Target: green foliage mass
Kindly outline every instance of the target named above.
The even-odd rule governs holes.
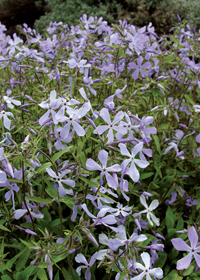
[[[113,23],[117,23],[117,15],[120,5],[114,0],[104,3],[99,0],[96,1],[92,0],[84,0],[86,1],[78,0],[47,0],[48,6],[51,11],[47,13],[38,20],[36,20],[35,25],[36,30],[40,33],[43,33],[44,29],[52,22],[62,22],[69,25],[69,26],[73,25],[77,25],[79,19],[83,14],[87,14],[87,16],[97,16],[98,18],[102,16],[104,20],[106,20],[109,24]]]

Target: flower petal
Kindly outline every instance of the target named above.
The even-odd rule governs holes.
[[[197,234],[195,229],[193,225],[189,230],[188,232],[188,236],[191,244],[191,248],[194,249],[196,248],[198,241],[198,234]]]
[[[192,260],[192,252],[190,252],[187,256],[181,259],[177,262],[177,269],[180,270],[187,269],[189,267]]]
[[[183,251],[189,251],[190,253],[191,249],[185,242],[186,241],[184,241],[180,238],[173,238],[175,239],[171,239],[171,241],[173,245],[176,249],[176,250]]]
[[[89,158],[86,163],[86,167],[87,169],[92,171],[97,170],[102,171],[102,167],[92,159],[90,158]]]
[[[108,152],[104,151],[106,150],[101,150],[99,153],[98,157],[100,162],[101,162],[101,163],[104,169],[105,167],[106,169],[108,157]]]

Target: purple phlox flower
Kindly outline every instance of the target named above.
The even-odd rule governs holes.
[[[185,205],[189,207],[192,207],[193,205],[197,205],[198,203],[196,199],[193,200],[193,202],[190,196],[186,201]]]
[[[85,269],[86,268],[85,278],[86,280],[90,280],[91,278],[90,266],[91,267],[92,267],[96,260],[95,255],[96,257],[97,252],[93,254],[89,261],[89,263],[86,259],[83,254],[77,254],[76,258],[75,256],[75,261],[79,263],[83,263],[85,265],[83,266],[79,266],[76,270],[80,277],[81,273],[81,269]]]
[[[64,122],[66,121],[67,123],[62,129],[61,133],[61,137],[64,138],[66,138],[70,132],[71,124],[78,136],[83,136],[85,135],[85,131],[81,126],[79,123],[80,122],[79,119],[85,116],[90,109],[90,106],[87,102],[84,107],[83,105],[80,109],[75,110],[77,109],[68,108],[67,113],[70,116],[68,117],[64,116],[64,113],[56,116],[58,120]]]
[[[65,60],[62,62],[69,64],[67,65],[71,68],[81,68],[81,73],[83,68],[84,67],[91,67],[91,64],[87,63],[87,61],[88,60],[84,59],[79,58],[79,60],[76,56],[72,56],[75,57],[66,61]]]
[[[85,90],[84,92],[83,86],[80,90],[79,88],[79,91],[82,97],[87,101],[88,105],[88,106],[92,112],[92,116],[93,120],[97,119],[98,115],[93,111],[92,106],[87,96],[86,95]]]
[[[65,119],[64,115],[67,110],[71,108],[68,106],[72,105],[76,105],[80,104],[80,102],[74,99],[72,99],[69,101],[67,101],[64,97],[60,97],[60,106],[61,106],[57,113],[56,112],[55,119],[59,122],[65,121],[63,119],[63,118]]]
[[[9,97],[11,93],[11,91],[9,88],[7,91],[7,96],[3,96],[4,101],[7,103],[7,107],[11,109],[15,108],[14,107],[11,103],[15,104],[17,106],[21,105],[21,102],[17,100],[14,99],[14,97]]]
[[[30,212],[30,213],[33,218],[44,218],[44,215],[39,212],[41,211],[38,211],[37,215],[35,212],[37,208],[37,206],[33,201],[32,205],[28,200],[26,200],[26,204]],[[15,219],[17,220],[24,216],[25,215],[29,213],[23,201],[22,204],[22,208],[24,209],[18,209],[13,212],[14,216]],[[28,215],[26,219],[27,222],[31,222],[30,216]],[[31,211],[31,208],[33,208],[33,211]]]
[[[15,210],[15,206],[14,195],[14,191],[17,192],[19,191],[19,187],[15,184],[17,183],[9,182],[8,183],[9,185],[7,186],[10,190],[5,193],[5,199],[6,203],[12,196],[13,210]]]
[[[124,117],[124,113],[121,111],[116,114],[112,123],[111,122],[110,115],[108,109],[104,108],[100,111],[100,114],[101,118],[109,125],[101,125],[97,127],[94,131],[94,133],[98,133],[99,135],[103,134],[106,130],[109,130],[107,135],[108,141],[107,143],[112,143],[114,140],[113,129],[118,132],[123,133],[121,134],[126,134],[127,129],[122,126],[116,126],[117,123]]]
[[[52,177],[56,179],[52,181],[56,182],[54,183],[58,183],[58,192],[60,197],[62,197],[66,195],[67,194],[71,194],[71,191],[68,190],[63,187],[62,183],[66,184],[72,188],[76,187],[75,186],[75,182],[72,180],[68,178],[69,179],[62,179],[65,175],[71,172],[71,170],[68,170],[66,169],[60,173],[59,171],[58,173],[58,177],[56,174],[49,166],[48,168],[46,168],[47,173]]]
[[[18,38],[15,32],[13,35],[13,39],[8,39],[8,44],[11,45],[7,48],[7,52],[9,49],[9,55],[11,56],[15,53],[16,49],[20,51],[21,51],[21,48],[17,45],[21,43],[23,44],[23,40],[22,39],[21,40],[19,36]]]
[[[120,99],[124,98],[123,97],[121,94],[121,92],[122,92],[126,89],[127,85],[126,85],[121,89],[116,89],[115,94],[110,96],[109,97],[105,99],[104,104],[109,110],[109,108],[114,109],[115,107],[114,101],[113,101],[115,96]]]
[[[196,142],[199,143],[200,143],[200,135],[199,133],[196,137]]]
[[[156,27],[152,26],[152,22],[150,22],[147,28],[148,34],[149,32],[150,37],[154,37],[152,38],[157,37],[159,36],[155,33],[155,28]]]
[[[141,230],[146,228],[148,224],[147,223],[145,220],[141,220],[141,214],[139,214],[139,219],[138,219],[133,216],[134,218],[135,224],[136,222],[137,230],[136,228],[135,232],[138,232],[138,228],[141,232]]]
[[[150,149],[143,148],[140,152],[140,159],[144,161],[148,161],[147,160],[145,156],[146,154],[148,157],[152,157],[152,150]]]
[[[116,208],[112,208],[110,211],[110,213],[113,213],[115,217],[116,216],[121,216],[125,217],[131,214],[133,212],[129,210],[133,209],[132,208],[134,207],[132,206],[128,207],[128,206],[123,207],[123,205],[122,204],[118,202],[116,206]],[[129,213],[128,211],[129,211],[130,211]]]
[[[195,110],[195,112],[200,112],[200,105],[194,105],[193,107]]]
[[[92,28],[93,29],[96,27],[95,20],[93,16],[90,16],[88,20],[87,17],[86,13],[85,15],[84,13],[82,17],[80,17],[80,20],[85,24],[84,27],[86,29]]]
[[[140,263],[136,262],[134,265],[134,269],[138,269],[142,270],[142,273],[130,279],[133,280],[142,280],[146,275],[146,279],[150,280],[152,279],[151,276],[153,276],[155,280],[156,278],[161,279],[163,278],[163,270],[160,268],[154,268],[150,269],[150,256],[147,252],[143,252],[141,255],[142,260],[145,265],[145,267]]]
[[[150,246],[147,246],[146,249],[150,249],[151,251],[151,265],[152,267],[154,263],[158,258],[157,250],[158,251],[163,251],[164,245],[162,244],[157,244],[157,242],[161,241],[160,239],[156,240],[157,239],[153,239]]]
[[[124,127],[127,129],[127,133],[129,133],[128,136],[128,138],[133,139],[134,130],[138,129],[141,126],[139,125],[133,125],[131,120],[127,113],[124,113],[125,119],[126,117],[126,122],[122,121],[120,121],[119,126],[123,126]],[[121,139],[123,135],[124,134],[122,134],[118,132],[117,134],[116,132],[116,137],[117,139]]]
[[[96,255],[95,258],[98,260],[103,260],[105,258],[106,254],[108,254],[112,253],[112,250],[108,248],[108,249],[99,250]],[[99,243],[104,244],[102,245],[107,245],[108,247],[109,243],[109,240],[106,234],[102,233],[104,234],[99,234]]]
[[[181,157],[179,158],[184,159],[184,156],[182,154],[185,152],[181,151],[183,152],[179,152],[178,145],[180,143],[176,143],[172,141],[172,142],[169,143],[169,147],[166,148],[164,154],[164,155],[168,153],[170,151],[168,150],[174,149],[176,152],[176,157]]]
[[[141,214],[147,213],[147,218],[151,226],[153,226],[153,224],[151,220],[152,219],[154,223],[158,226],[160,225],[160,223],[158,219],[159,218],[156,218],[154,214],[150,212],[157,208],[159,204],[158,200],[153,200],[150,205],[150,206],[147,205],[145,196],[143,195],[140,196],[140,201],[141,203],[146,209],[142,211],[139,213],[137,213],[133,214],[133,217],[136,217]]]
[[[89,69],[87,68],[84,69],[84,74],[85,74],[83,78],[83,80],[85,84],[90,90],[95,97],[96,95],[96,90],[93,89],[93,87],[92,89],[90,85],[94,84],[93,83],[91,75],[89,78],[88,75]]]
[[[11,117],[10,116],[14,118],[13,114],[10,112],[5,112],[3,109],[0,113],[0,120],[3,116],[3,123],[4,127],[8,129],[9,130],[10,130],[11,120],[7,117]]]
[[[114,251],[116,250],[121,246],[127,245],[125,246],[128,248],[132,242],[142,242],[146,240],[148,240],[147,239],[146,235],[142,234],[140,235],[136,235],[138,234],[134,232],[130,237],[129,239],[127,238],[126,229],[123,225],[119,225],[118,228],[118,233],[117,233],[115,238],[114,239],[110,238],[109,241],[109,248],[113,250]]]
[[[107,189],[101,186],[99,190],[98,191],[97,193],[97,189],[99,188],[92,186],[91,189],[95,194],[95,195],[88,194],[85,198],[91,200],[94,206],[96,207],[95,201],[96,199],[98,204],[101,200],[102,201],[105,203],[109,203],[113,204],[115,202],[111,200],[107,197],[102,196],[101,193],[104,194],[108,193],[112,195],[112,196],[119,197],[109,189]]]
[[[200,253],[200,246],[196,246],[198,245],[198,235],[193,225],[188,231],[188,237],[190,241],[191,247],[187,245],[185,241],[184,241],[180,238],[175,238],[171,240],[172,243],[175,248],[180,251],[185,251],[189,252],[189,254],[177,262],[177,269],[180,270],[187,269],[190,265],[193,258],[194,257],[196,261],[198,266],[200,266],[200,255],[196,254],[199,253]]]
[[[121,170],[121,168],[119,164],[115,164],[109,167],[105,167],[107,166],[108,157],[108,153],[104,150],[101,150],[99,153],[98,158],[102,165],[102,167],[92,159],[90,157],[87,161],[86,164],[86,168],[91,171],[97,170],[101,171],[100,176],[100,181],[104,180],[103,179],[104,174],[105,175],[108,186],[114,189],[118,188],[114,179],[108,172],[120,172]],[[103,185],[103,181],[102,184],[100,185]]]
[[[63,145],[62,141],[65,143],[70,143],[72,140],[73,134],[74,136],[73,130],[72,132],[68,134],[66,138],[61,138],[63,137],[59,136],[59,134],[62,130],[62,127],[58,127],[57,129],[57,125],[55,125],[54,130],[55,138],[52,140],[56,140],[55,141],[54,145],[57,150],[61,150],[66,148],[68,146],[64,144]]]
[[[173,205],[173,204],[176,200],[177,194],[177,190],[175,190],[170,194],[172,195],[171,200],[167,199],[166,199],[165,203],[168,204]]]
[[[129,163],[131,163],[130,167],[126,173],[127,174],[129,175],[134,182],[138,182],[140,175],[136,167],[137,164],[140,168],[146,168],[149,164],[149,162],[140,160],[141,159],[135,159],[135,156],[141,151],[143,147],[143,143],[141,142],[139,142],[131,151],[131,155],[129,152],[125,144],[120,143],[119,145],[120,149],[122,155],[129,157],[129,159],[125,159],[123,162],[125,166],[129,165]]]
[[[121,171],[121,178],[119,179],[120,183],[118,183],[118,177],[116,173],[113,173],[113,176],[116,182],[116,184],[120,189],[121,192],[123,196],[126,200],[127,201],[131,200],[130,199],[129,196],[128,196],[124,193],[129,191],[128,185],[128,181],[124,179],[123,178],[123,177],[126,173],[128,171],[128,167],[126,167],[125,163],[124,165],[124,161],[121,165],[122,170]]]
[[[88,214],[88,216],[92,218],[94,222],[94,225],[100,225],[102,224],[116,231],[116,229],[112,227],[108,226],[115,224],[117,221],[114,215],[109,215],[105,216],[108,211],[109,213],[110,207],[105,207],[101,209],[100,210],[97,215],[96,217],[92,214],[89,211],[85,203],[81,205],[82,209]]]
[[[141,73],[142,77],[148,76],[148,71],[142,70],[145,69],[149,69],[151,67],[151,63],[149,62],[145,62],[142,66],[143,58],[144,57],[140,56],[137,59],[137,66],[135,63],[131,62],[128,64],[128,68],[129,70],[136,69],[132,74],[132,78],[135,80],[138,79],[139,73]]]
[[[14,225],[15,227],[26,232],[27,233],[33,235],[38,235],[36,233],[28,229],[25,229],[17,225]]]
[[[49,109],[48,110],[39,120],[39,124],[42,125],[44,124],[51,114],[54,122],[55,124],[59,124],[58,123],[55,117],[56,113],[54,110],[54,109],[58,109],[58,106],[59,108],[61,102],[59,97],[57,100],[56,97],[56,92],[54,89],[50,94],[50,101],[49,103],[49,99],[45,101],[43,101],[39,104],[38,104],[41,108],[45,109]]]
[[[144,48],[144,42],[148,42],[150,37],[145,34],[146,28],[146,26],[140,28],[137,32],[135,26],[131,25],[130,25],[129,29],[131,33],[127,32],[126,33],[126,39],[129,43],[129,47],[133,52],[134,50],[136,51],[139,56]],[[131,51],[130,54],[132,53]]]
[[[137,129],[136,127],[136,131],[141,134],[142,139],[144,140],[147,145],[149,145],[149,140],[151,140],[150,135],[151,134],[157,134],[157,128],[155,127],[146,127],[146,126],[151,124],[154,120],[155,119],[151,116],[146,117],[144,116],[141,120],[137,115],[133,117],[133,119],[136,123],[140,125]]]
[[[152,44],[153,45],[147,45],[145,50],[146,52],[145,59],[148,60],[152,57],[150,56],[152,56],[156,55],[157,51],[156,48],[158,47],[158,43],[154,41]]]

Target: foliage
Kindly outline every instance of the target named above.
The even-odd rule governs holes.
[[[117,18],[118,10],[121,6],[114,0],[107,2],[106,0],[105,3],[99,0],[98,1],[90,0],[83,1],[79,0],[47,0],[48,6],[51,12],[48,12],[38,20],[36,20],[35,25],[37,32],[42,33],[47,26],[52,22],[62,22],[69,25],[69,26],[73,25],[77,25],[79,19],[83,14],[87,14],[88,16],[92,16],[103,17],[109,23],[117,23]]]
[[[0,151],[0,195],[1,199],[0,218],[0,275],[3,280],[38,279],[101,279],[132,280],[149,278],[166,279],[198,279],[200,275],[199,217],[200,201],[199,181],[200,147],[199,114],[200,110],[199,51],[200,36],[180,22],[175,26],[173,35],[158,37],[152,24],[139,29],[121,20],[118,25],[109,26],[102,18],[84,15],[80,19],[79,26],[69,27],[60,23],[51,23],[46,30],[47,37],[43,37],[25,24],[22,31],[26,37],[25,43],[15,34],[12,39],[4,34],[5,26],[0,25],[0,89],[1,95],[0,124],[1,128]]]

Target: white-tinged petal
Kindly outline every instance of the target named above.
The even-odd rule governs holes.
[[[121,154],[125,156],[131,157],[131,155],[128,150],[125,144],[120,143],[118,146],[120,147]]]
[[[92,159],[90,158],[89,158],[86,163],[86,168],[91,171],[93,171],[97,170],[102,171],[102,167]]]
[[[58,177],[54,171],[49,167],[47,168],[46,169],[47,173],[52,177],[54,178],[58,178]]]
[[[143,147],[143,142],[140,142],[136,145],[135,146],[132,150],[131,153],[132,151],[132,156],[135,157],[137,153],[141,151]]]
[[[144,195],[141,195],[140,197],[140,201],[142,205],[146,208],[148,208],[148,206],[146,202],[146,199]]]
[[[133,280],[140,280],[144,279],[145,273],[146,272],[142,272],[142,273],[137,276],[136,276],[130,279]]]
[[[75,260],[75,261],[79,263],[84,263],[87,267],[88,263],[84,255],[80,253],[76,255]]]
[[[106,150],[101,150],[99,153],[98,158],[101,163],[104,169],[105,167],[106,169],[108,158],[108,152],[104,151]]]
[[[146,168],[149,164],[149,162],[144,160],[135,159],[135,163],[141,168]]]
[[[153,213],[150,213],[150,215],[154,223],[158,226],[160,225],[159,219],[156,217],[155,216]]]
[[[142,260],[145,265],[145,266],[148,270],[150,267],[150,256],[147,252],[143,252],[141,255]]]
[[[154,268],[149,270],[150,275],[152,275],[157,278],[160,279],[164,278],[163,277],[163,270],[160,268]]]
[[[152,211],[158,207],[159,203],[159,201],[157,200],[153,200],[150,205],[149,208],[150,211]]]
[[[190,253],[191,249],[185,242],[186,241],[182,241],[184,240],[180,238],[173,238],[175,239],[171,239],[171,241],[173,245],[176,249],[176,250],[181,251],[189,251]]]

